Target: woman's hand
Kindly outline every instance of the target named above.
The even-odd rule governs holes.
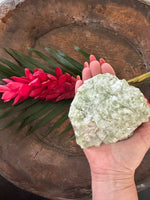
[[[105,199],[114,200],[133,200],[137,199],[137,194],[134,182],[134,176],[135,170],[141,162],[145,154],[150,147],[150,121],[142,124],[134,133],[133,136],[125,140],[120,141],[116,143],[108,144],[103,144],[99,147],[90,147],[83,150],[89,162],[91,170],[92,181],[93,193],[93,200],[101,200]],[[84,81],[98,74],[109,73],[115,76],[115,73],[112,67],[101,58],[99,63],[92,54],[90,57],[90,65],[86,61],[84,64],[84,68],[82,72],[82,80],[78,80],[76,84],[75,91],[77,92],[78,88],[84,83]],[[122,193],[126,192],[126,194]]]

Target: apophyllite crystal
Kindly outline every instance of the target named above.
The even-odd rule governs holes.
[[[119,80],[117,77],[107,73],[108,74],[100,74],[89,79],[85,81],[83,85],[79,88],[77,93],[71,105],[69,113],[69,117],[73,126],[75,133],[77,143],[83,148],[86,148],[92,146],[98,146],[102,143],[113,143],[123,139],[127,138],[132,135],[135,129],[144,122],[148,121],[150,114],[150,109],[145,98],[138,88],[129,85],[126,80]]]

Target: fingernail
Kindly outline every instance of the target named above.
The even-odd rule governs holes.
[[[77,75],[76,79],[78,80],[82,80],[81,79],[79,75]]]
[[[97,58],[93,55],[90,55],[90,62],[97,60],[95,59]]]
[[[84,68],[88,67],[88,62],[85,62],[84,64]]]
[[[100,67],[104,62],[105,64],[105,60],[102,58],[100,58],[99,63],[100,61]]]

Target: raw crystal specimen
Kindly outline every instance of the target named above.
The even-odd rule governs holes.
[[[15,9],[16,6],[20,3],[26,0],[0,0],[0,19],[4,17],[9,11]]]
[[[150,109],[144,96],[138,88],[129,85],[126,80],[120,80],[115,76],[107,73],[105,74],[100,74],[92,78],[85,81],[83,85],[79,88],[77,93],[71,105],[69,113],[69,117],[73,126],[75,133],[77,143],[82,147],[80,148],[86,148],[92,146],[100,146],[101,143],[113,143],[123,139],[127,138],[132,135],[134,131],[138,126],[144,122],[148,121],[150,114]]]

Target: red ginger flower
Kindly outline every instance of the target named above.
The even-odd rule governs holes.
[[[15,99],[13,105],[22,101],[28,98],[28,97],[32,97],[35,99],[39,99],[48,101],[49,100],[54,101],[56,102],[64,99],[68,99],[73,98],[75,94],[74,91],[76,80],[77,79],[73,77],[67,73],[63,74],[60,68],[56,67],[55,70],[56,76],[46,73],[41,69],[33,69],[33,75],[27,67],[25,70],[25,77],[11,77],[11,79],[2,79],[8,84],[4,85],[0,85],[0,93],[3,93],[2,98],[6,103],[12,99]]]

